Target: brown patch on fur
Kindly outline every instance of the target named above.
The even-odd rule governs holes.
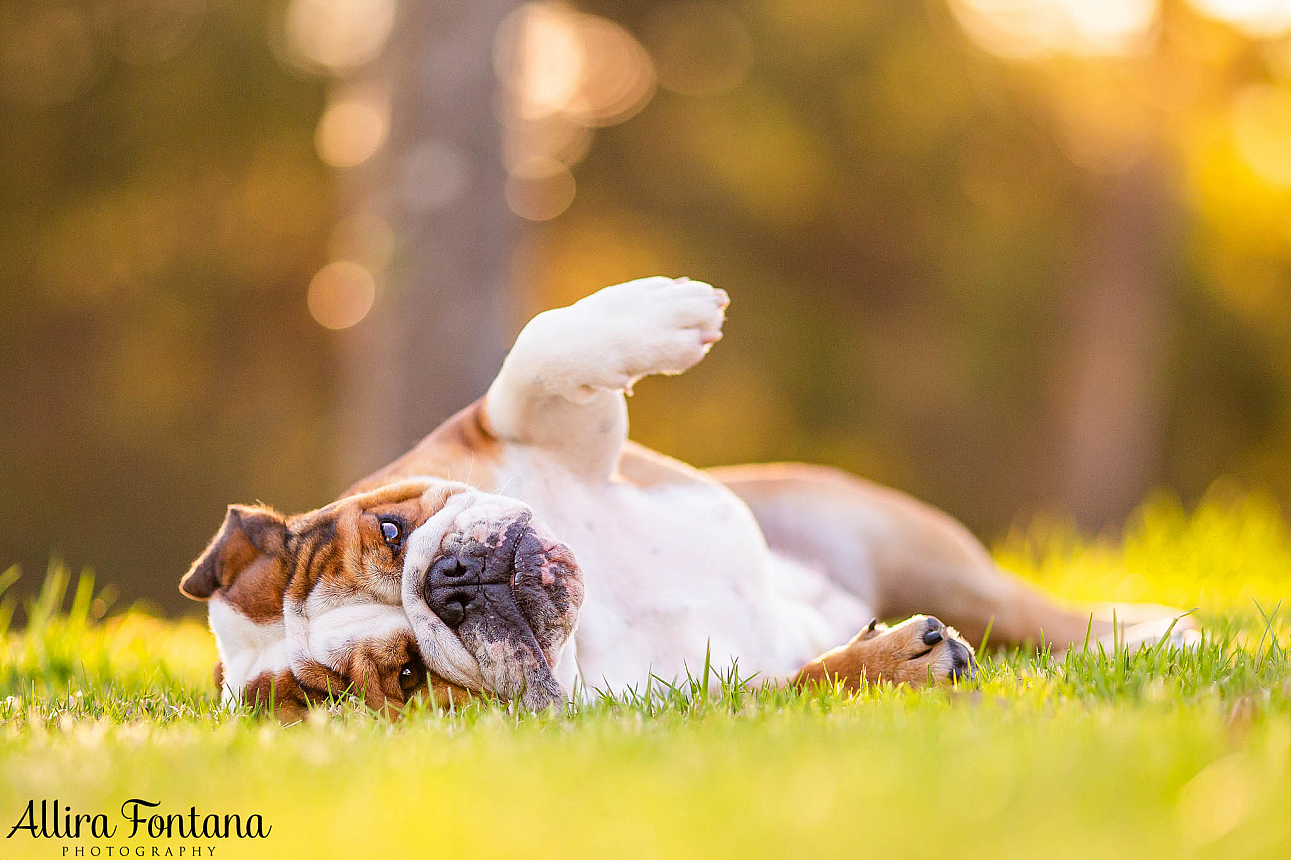
[[[294,558],[293,571],[286,591],[300,604],[317,588],[322,587],[339,594],[398,594],[402,572],[403,545],[415,529],[440,510],[454,491],[446,487],[426,494],[433,486],[426,481],[404,481],[364,493],[346,497],[317,511],[291,519],[288,546]],[[382,535],[381,518],[392,519],[400,525],[402,543],[396,549],[389,546]]]
[[[388,638],[357,642],[347,657],[347,664],[341,673],[315,661],[307,661],[296,667],[292,679],[305,702],[317,704],[347,696],[353,696],[363,701],[369,708],[389,718],[397,718],[415,697],[429,695],[438,707],[447,707],[463,704],[472,697],[469,691],[424,670],[415,641],[408,634],[396,634]],[[412,672],[411,682],[406,686],[401,676],[405,666]]]
[[[303,718],[309,706],[309,700],[291,672],[284,670],[277,673],[262,673],[251,680],[243,692],[243,701],[257,709],[266,711],[271,713],[284,723],[296,722]]]
[[[301,687],[305,690],[312,701],[321,702],[331,698],[339,698],[352,692],[352,685],[345,677],[319,662],[310,660],[302,663],[294,669],[294,675]]]
[[[281,596],[287,580],[287,571],[284,565],[284,543],[287,525],[283,517],[267,507],[230,505],[220,529],[180,582],[180,591],[190,598],[204,600],[221,590],[223,597],[253,621],[269,621],[281,615]]]
[[[426,682],[415,642],[411,636],[397,634],[385,639],[369,639],[357,641],[347,655],[348,661],[345,673],[354,686],[354,691],[371,709],[388,714],[401,709],[411,695]],[[402,671],[406,667],[413,673],[415,686],[404,691],[401,682]]]
[[[213,677],[216,689],[221,692],[223,691],[224,679],[223,663],[217,660],[213,672]]]
[[[392,550],[382,535],[379,517],[389,517],[400,523],[402,540],[443,506],[452,491],[425,494],[433,485],[425,480],[400,482],[366,493],[346,497],[318,510],[287,519],[265,507],[231,506],[220,530],[183,579],[179,588],[187,597],[206,600],[218,591],[223,599],[251,621],[266,622],[282,618],[284,596],[289,592],[300,601],[321,583],[341,592],[396,590],[402,567],[402,546]]]

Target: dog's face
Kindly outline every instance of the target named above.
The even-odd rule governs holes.
[[[286,518],[264,507],[232,506],[220,531],[180,584],[187,596],[210,600],[210,622],[221,658],[217,676],[228,697],[271,707],[283,717],[294,717],[311,701],[351,692],[378,710],[396,710],[425,690],[443,703],[474,690],[488,690],[537,708],[556,703],[563,695],[551,672],[572,632],[582,597],[582,576],[569,551],[534,521],[527,506],[453,482],[430,478],[407,481],[353,496],[306,514]]]
[[[423,658],[436,672],[457,685],[492,691],[508,699],[517,698],[533,710],[557,704],[565,695],[553,674],[565,645],[572,637],[583,594],[583,577],[571,551],[534,518],[528,506],[503,497],[467,490],[455,494],[415,530],[408,544],[402,578],[402,604]]]

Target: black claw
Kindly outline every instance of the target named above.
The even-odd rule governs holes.
[[[871,632],[875,631],[878,622],[878,618],[873,618],[865,629],[865,632]]]
[[[977,675],[975,666],[969,666],[963,667],[952,667],[950,674],[950,680],[957,682],[962,681],[970,681],[975,680]]]
[[[974,680],[977,676],[977,664],[968,648],[958,642],[951,641],[952,665],[950,675],[952,681]]]

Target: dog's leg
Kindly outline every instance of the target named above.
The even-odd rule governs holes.
[[[898,618],[917,612],[930,612],[956,627],[973,642],[980,643],[988,628],[990,643],[1036,645],[1043,642],[1060,651],[1092,639],[1131,645],[1156,641],[1168,631],[1177,645],[1196,640],[1195,623],[1188,617],[1170,626],[1181,613],[1168,607],[1143,605],[1117,607],[1117,629],[1114,634],[1110,607],[1065,607],[1028,583],[997,566],[986,549],[963,526],[948,515],[896,491],[867,482],[836,469],[794,464],[711,469],[708,473],[728,486],[749,505],[773,549],[816,565],[845,588],[870,603],[881,617]]]
[[[977,668],[972,648],[953,630],[934,617],[918,615],[890,628],[873,623],[847,643],[817,657],[801,669],[792,681],[796,687],[838,681],[851,690],[866,684],[883,681],[920,686],[976,678]]]
[[[588,478],[606,478],[612,473],[628,430],[624,396],[643,375],[681,373],[697,364],[721,335],[723,312],[729,302],[724,292],[699,281],[653,277],[608,287],[572,305],[538,314],[522,331],[485,398],[485,414],[490,430],[500,439],[555,452],[568,467]]]

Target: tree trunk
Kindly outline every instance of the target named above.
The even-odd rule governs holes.
[[[1078,277],[1070,317],[1073,327],[1064,352],[1066,359],[1057,396],[1060,409],[1058,499],[1084,529],[1097,530],[1121,523],[1151,489],[1156,478],[1162,403],[1163,350],[1167,347],[1170,322],[1168,273],[1175,233],[1174,210],[1158,160],[1147,158],[1107,179],[1085,257],[1077,266]]]
[[[517,4],[511,0],[474,0],[466,4],[441,0],[400,0],[394,31],[383,55],[337,86],[388,100],[390,121],[386,144],[364,164],[341,172],[340,218],[388,224],[393,242],[386,260],[374,269],[379,289],[370,317],[342,335],[340,366],[341,384],[337,482],[341,487],[396,457],[453,412],[483,394],[506,351],[507,309],[513,295],[509,260],[520,229],[503,198],[506,175],[501,158],[502,128],[496,112],[499,101],[493,65],[494,36],[499,24]]]

